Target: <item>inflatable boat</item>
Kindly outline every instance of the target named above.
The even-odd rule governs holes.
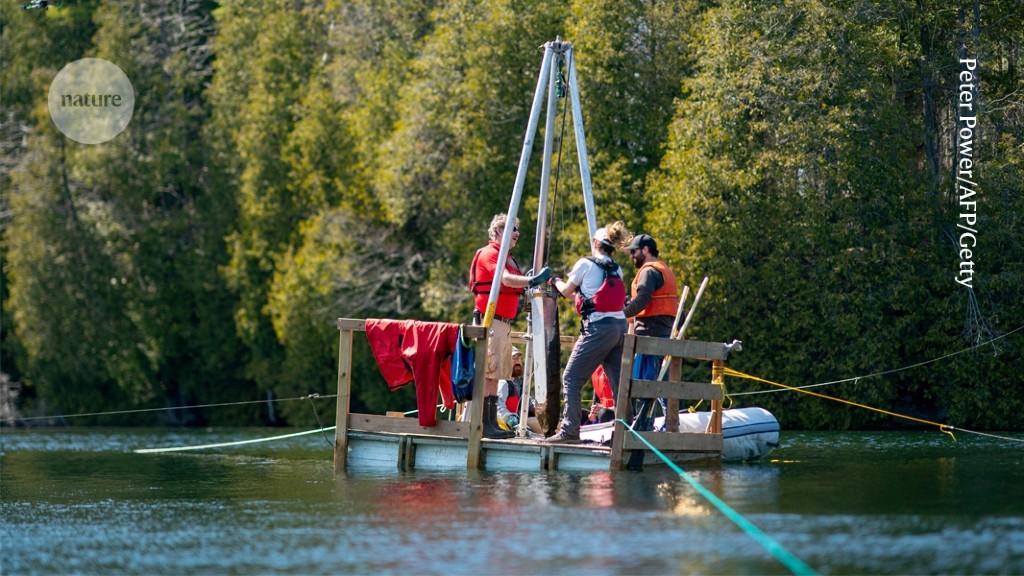
[[[767,455],[778,446],[780,427],[776,418],[768,411],[762,408],[752,407],[724,410],[722,417],[723,448],[722,455],[723,460],[748,460],[761,458]],[[692,413],[685,410],[679,412],[679,431],[703,433],[706,429],[710,418],[710,412],[698,412]],[[610,441],[614,423],[609,422],[581,427],[581,440],[602,443]],[[657,417],[654,423],[655,429],[659,429],[664,424],[664,417]]]

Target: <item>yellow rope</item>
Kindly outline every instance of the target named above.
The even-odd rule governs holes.
[[[730,409],[734,406],[734,401],[727,391],[723,376],[725,373],[723,369],[728,369],[723,366],[713,366],[712,371],[712,385],[716,385],[720,387],[722,391],[723,399],[728,402],[724,409]],[[703,404],[704,400],[700,399],[697,403],[690,406],[686,409],[690,413],[696,413],[699,407]]]
[[[948,425],[886,410],[851,401],[775,382],[744,373],[727,367],[724,367],[724,374],[730,376],[747,379],[767,384],[813,396],[846,404],[895,417],[937,427],[942,432],[949,435],[956,442],[956,438],[952,431],[954,427]]]

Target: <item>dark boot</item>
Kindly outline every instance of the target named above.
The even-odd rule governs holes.
[[[514,437],[514,432],[502,430],[497,424],[497,396],[487,396],[485,400],[483,419],[483,437],[491,439],[506,439]]]

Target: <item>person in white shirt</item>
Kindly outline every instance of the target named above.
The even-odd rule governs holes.
[[[563,375],[563,393],[566,399],[558,432],[545,441],[553,443],[578,443],[581,415],[581,391],[584,384],[598,366],[603,366],[614,389],[618,386],[623,340],[627,327],[624,311],[626,295],[621,268],[610,258],[615,250],[623,246],[629,234],[622,222],[618,221],[598,230],[592,238],[592,255],[578,260],[566,280],[555,278],[552,283],[563,296],[575,298],[576,309],[582,319],[582,331],[572,351]]]

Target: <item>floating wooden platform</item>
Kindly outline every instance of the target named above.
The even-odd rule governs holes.
[[[646,456],[654,456],[617,421],[611,447],[595,444],[557,444],[525,439],[493,440],[482,438],[483,402],[471,402],[469,422],[440,421],[430,429],[420,426],[417,419],[350,413],[352,346],[353,333],[365,331],[365,319],[338,319],[340,335],[334,466],[336,473],[351,468],[542,470],[597,470],[620,469],[624,464],[624,452],[643,450]],[[634,398],[668,398],[671,406],[679,400],[710,400],[711,416],[706,433],[678,432],[678,420],[667,425],[671,431],[639,433],[651,444],[674,459],[719,458],[722,452],[722,384],[724,361],[733,350],[733,345],[713,342],[673,340],[625,335],[622,364],[616,403],[620,408],[619,418],[631,421],[630,407]],[[655,382],[631,378],[634,353],[673,357],[668,382]],[[478,326],[464,326],[464,337],[473,340],[476,353],[476,376],[473,397],[481,397],[486,349],[486,330]],[[712,383],[680,382],[680,358],[713,361]]]
[[[465,469],[468,456],[468,441],[464,439],[429,435],[396,434],[351,430],[348,435],[348,469],[457,470]],[[534,440],[522,439],[497,440],[483,439],[481,443],[481,468],[487,470],[518,471],[561,470],[588,471],[609,469],[611,447],[594,444],[550,444]]]

